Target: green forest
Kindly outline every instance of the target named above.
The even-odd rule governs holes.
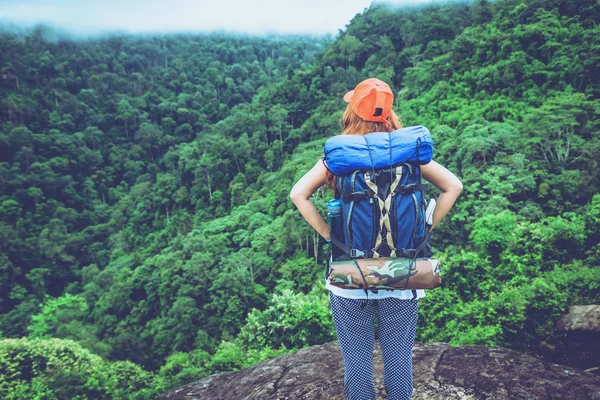
[[[474,0],[400,9],[377,3],[357,15],[335,37],[174,34],[139,37],[122,35],[82,40],[56,37],[50,28],[38,27],[26,33],[0,32],[0,399],[148,399],[210,374],[240,369],[289,352],[336,339],[324,283],[326,244],[301,217],[288,196],[292,186],[321,156],[326,139],[341,132],[342,95],[362,80],[374,76],[389,83],[396,94],[395,108],[404,126],[423,125],[430,129],[436,145],[434,159],[459,176],[465,186],[453,210],[432,234],[435,256],[442,260],[444,287],[431,290],[419,302],[418,342],[444,342],[453,345],[503,346],[534,355],[554,333],[555,322],[572,304],[600,304],[600,130],[600,4],[595,0]],[[323,187],[312,198],[322,215],[333,193]]]

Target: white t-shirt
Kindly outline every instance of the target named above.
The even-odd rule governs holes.
[[[369,291],[368,295],[368,299],[379,299],[392,297],[410,301],[413,297],[413,293],[412,290],[380,290],[376,293]],[[364,290],[360,289],[344,289],[331,285],[328,279],[326,279],[325,287],[330,290],[334,294],[342,297],[356,299],[367,299],[367,296]],[[416,289],[417,299],[426,297],[424,289]]]

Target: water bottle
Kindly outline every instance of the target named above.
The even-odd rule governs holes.
[[[327,202],[328,214],[328,219],[330,230],[331,235],[336,237],[340,241],[344,242],[344,229],[342,210],[342,203],[341,199],[334,199]],[[336,260],[338,256],[344,255],[343,251],[336,246],[332,244],[332,256],[333,260]]]
[[[433,223],[433,214],[436,206],[436,202],[435,198],[431,198],[427,206],[425,214],[426,219],[426,223],[427,229],[430,229]]]

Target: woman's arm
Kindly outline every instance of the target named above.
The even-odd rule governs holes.
[[[322,161],[318,161],[313,168],[309,171],[295,184],[290,193],[290,197],[292,201],[309,224],[323,237],[329,241],[330,236],[330,230],[328,225],[318,212],[315,207],[309,199],[314,192],[326,182],[326,169]]]
[[[442,191],[442,193],[437,200],[437,203],[433,213],[433,221],[431,230],[444,218],[451,208],[460,194],[463,187],[462,183],[454,174],[433,160],[429,163],[421,166],[422,177],[424,178]]]

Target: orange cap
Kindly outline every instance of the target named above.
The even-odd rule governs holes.
[[[394,96],[392,91],[387,83],[375,78],[369,78],[359,83],[354,90],[350,91],[344,95],[344,100],[349,103],[351,107],[358,116],[367,121],[382,122],[387,122],[387,118],[391,112]]]

